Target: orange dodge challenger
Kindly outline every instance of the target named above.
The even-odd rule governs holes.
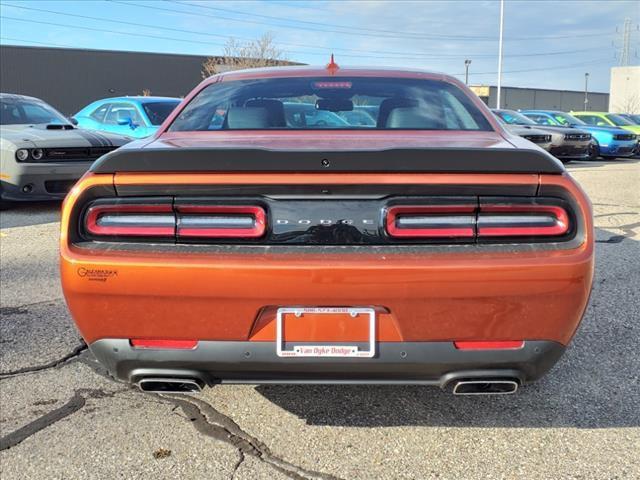
[[[437,385],[456,394],[511,393],[547,372],[561,356],[580,323],[591,289],[594,259],[592,212],[589,199],[556,159],[530,142],[506,132],[477,97],[453,77],[419,71],[340,68],[333,63],[325,67],[276,68],[224,73],[205,80],[182,102],[153,138],[131,143],[100,158],[69,194],[62,210],[61,271],[64,293],[73,318],[94,355],[116,378],[135,383],[144,391],[190,392],[222,382],[269,383],[395,383]]]

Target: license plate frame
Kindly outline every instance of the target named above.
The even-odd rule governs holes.
[[[276,352],[278,357],[293,358],[373,358],[376,352],[376,312],[374,308],[366,307],[279,307],[276,313]],[[284,315],[292,314],[299,318],[306,313],[317,314],[344,314],[355,318],[361,315],[367,315],[369,327],[368,350],[361,350],[358,345],[293,345],[293,349],[286,349],[283,328]]]

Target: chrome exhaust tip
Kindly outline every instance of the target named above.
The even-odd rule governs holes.
[[[514,394],[520,386],[518,381],[509,379],[497,380],[479,379],[481,380],[472,380],[456,381],[453,388],[453,395],[501,395]]]
[[[140,389],[145,392],[162,393],[197,393],[201,392],[204,385],[202,381],[196,379],[186,378],[152,378],[142,378],[137,384]]]

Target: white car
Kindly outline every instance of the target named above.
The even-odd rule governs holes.
[[[129,142],[131,138],[120,135],[100,133],[79,129],[72,124],[60,113],[40,99],[20,95],[0,93],[0,197],[2,201],[25,201],[63,198],[73,185],[88,169],[97,158]]]

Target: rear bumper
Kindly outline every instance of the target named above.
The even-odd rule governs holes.
[[[323,383],[422,384],[446,387],[452,380],[482,378],[513,378],[524,384],[537,380],[555,364],[564,352],[565,347],[553,341],[527,341],[522,348],[507,350],[457,350],[451,342],[378,342],[375,358],[282,358],[277,356],[275,342],[225,341],[201,341],[195,350],[134,349],[127,339],[103,339],[90,344],[90,350],[113,376],[121,380],[136,383],[145,378],[192,378],[210,386],[219,383]]]
[[[15,201],[36,201],[52,199],[63,199],[73,185],[91,166],[92,162],[18,164],[14,161],[13,164],[3,168],[7,177],[3,181],[0,191],[1,199]]]

